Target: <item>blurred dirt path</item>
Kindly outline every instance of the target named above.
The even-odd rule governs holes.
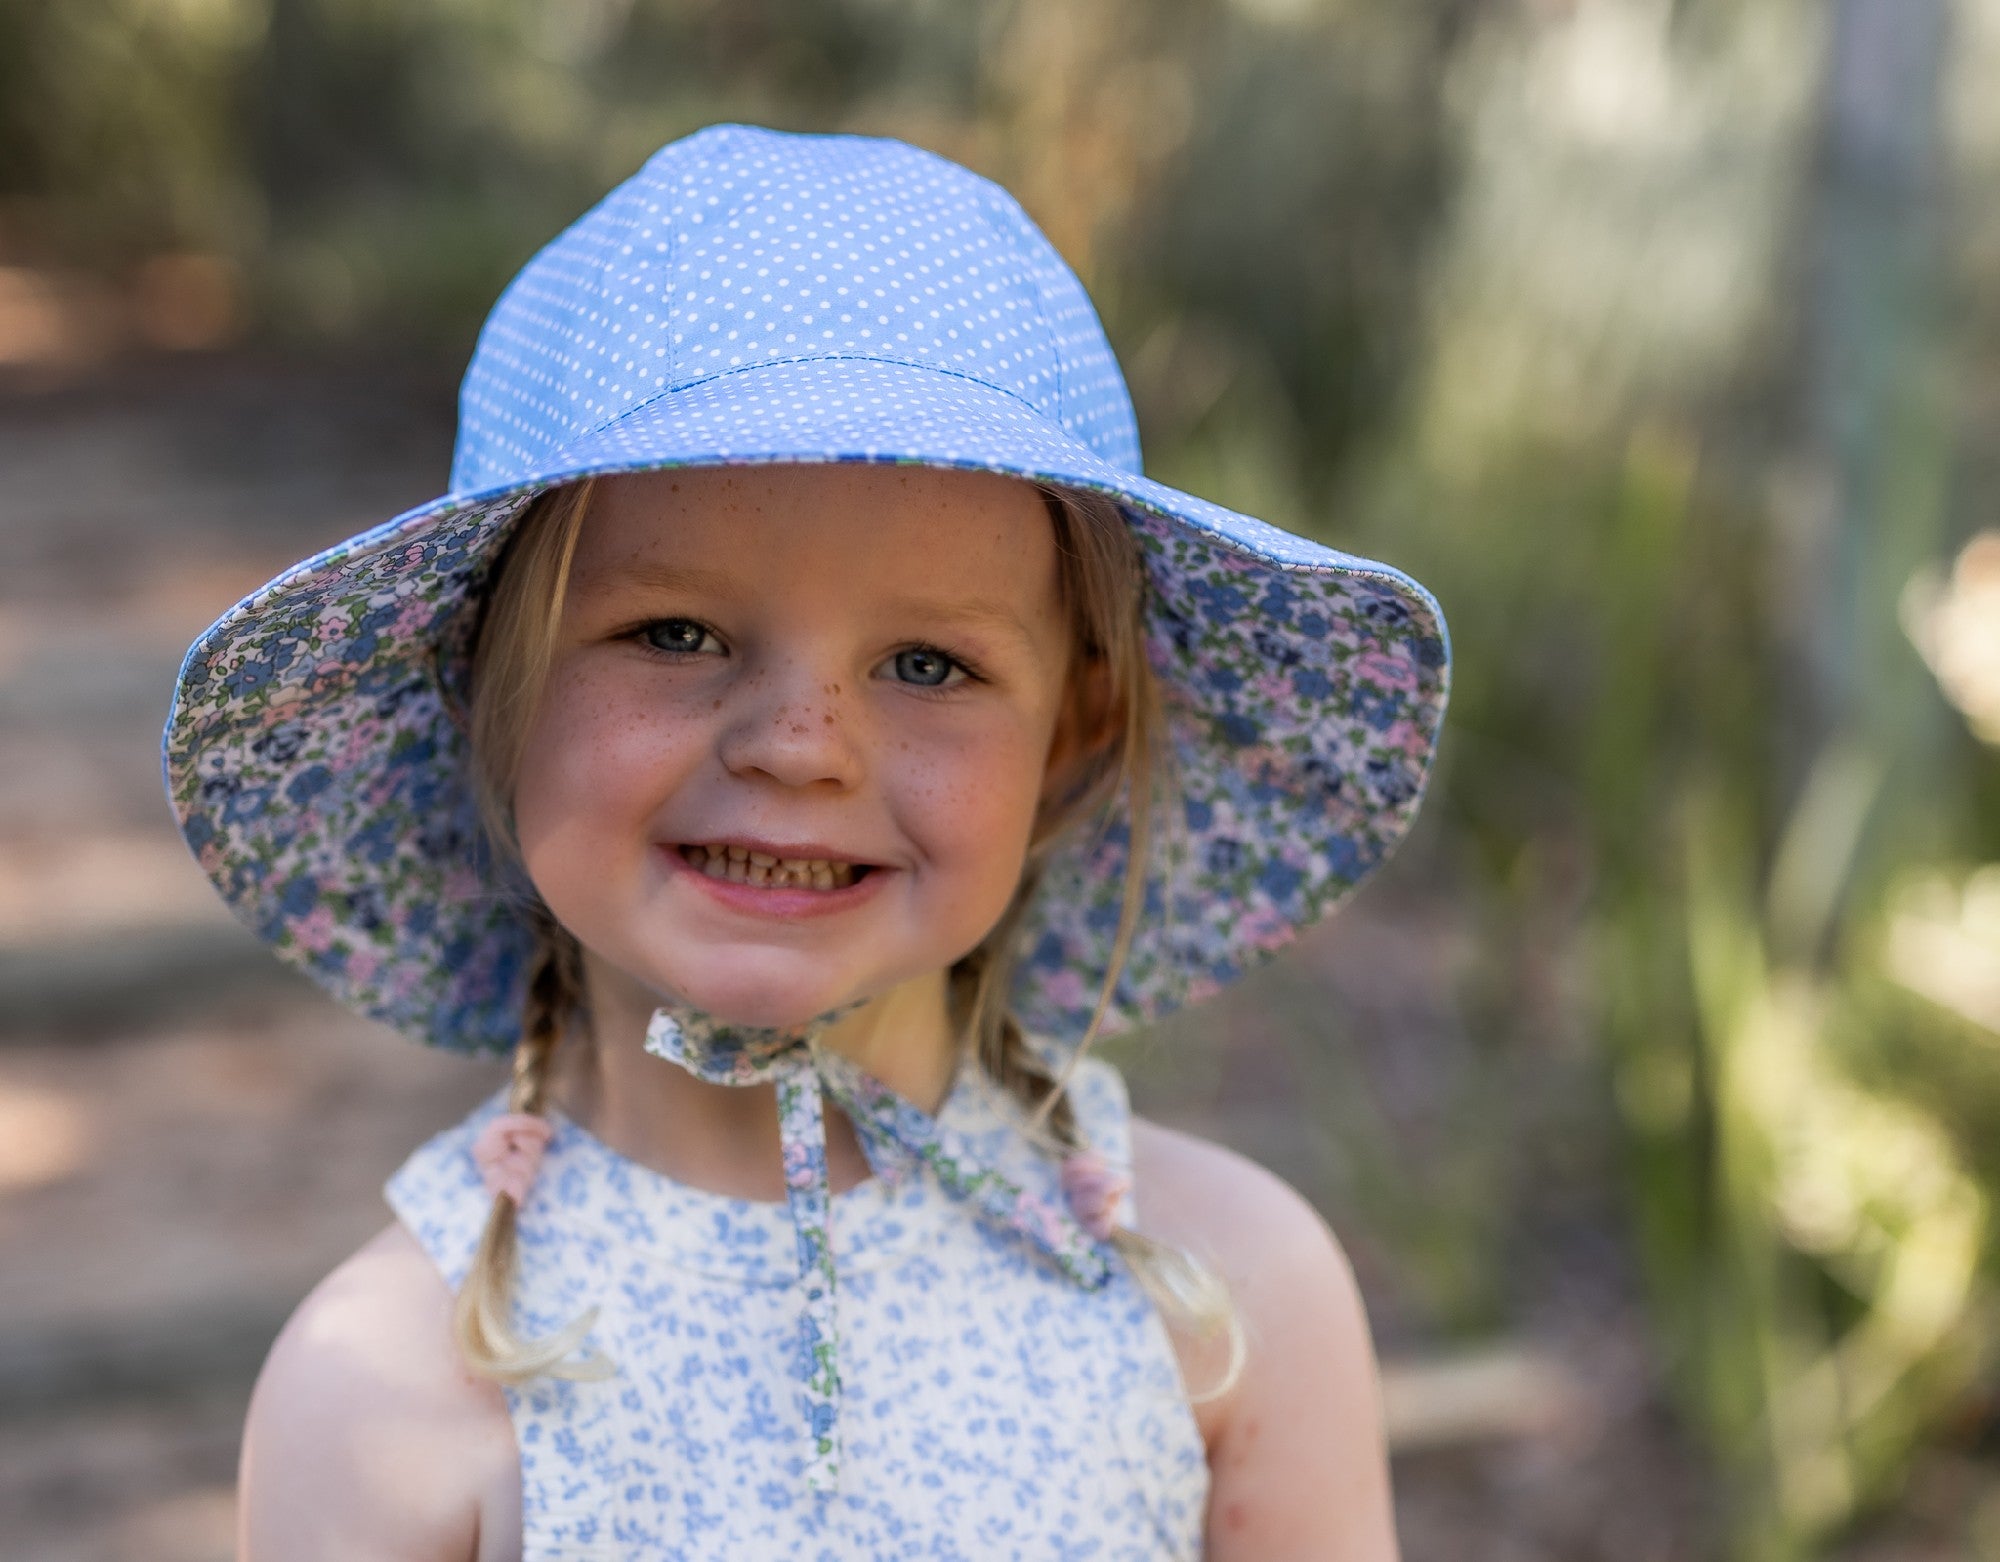
[[[441,484],[450,446],[450,390],[406,374],[184,361],[138,366],[114,378],[57,386],[5,380],[0,388],[0,925],[0,1552],[16,1558],[213,1559],[229,1555],[235,1449],[248,1383],[279,1324],[317,1277],[387,1220],[379,1184],[409,1150],[494,1085],[495,1069],[428,1054],[345,1013],[281,969],[227,914],[180,843],[159,784],[158,740],[179,659],[194,636],[230,603],[297,558],[431,495]]]

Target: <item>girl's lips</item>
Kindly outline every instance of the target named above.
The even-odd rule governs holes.
[[[874,896],[894,870],[872,865],[857,873],[847,885],[825,888],[751,884],[724,877],[713,877],[692,865],[679,844],[662,845],[657,852],[669,871],[719,906],[740,913],[785,920],[802,920],[853,909]]]

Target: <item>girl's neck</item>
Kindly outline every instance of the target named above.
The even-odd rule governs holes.
[[[585,954],[585,979],[594,1036],[573,1034],[556,1050],[546,1094],[554,1106],[620,1155],[691,1187],[735,1197],[774,1201],[784,1198],[774,1087],[713,1084],[644,1051],[643,1040],[657,1000],[638,985]],[[924,1111],[936,1114],[956,1078],[959,1053],[950,1022],[945,972],[904,983],[846,1014],[820,1032],[820,1044],[840,1053]],[[846,1117],[828,1100],[826,1108],[828,1169],[835,1192],[867,1179],[870,1169]]]

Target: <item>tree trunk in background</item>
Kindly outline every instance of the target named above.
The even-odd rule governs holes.
[[[1947,25],[1947,0],[1832,0],[1823,126],[1806,236],[1809,280],[1804,306],[1804,412],[1808,479],[1790,593],[1796,617],[1787,793],[1795,792],[1807,769],[1844,733],[1891,752],[1910,736],[1911,690],[1896,688],[1895,668],[1907,658],[1896,641],[1894,605],[1903,578],[1937,546],[1944,431],[1930,384],[1934,339],[1927,313],[1938,241],[1938,91]]]

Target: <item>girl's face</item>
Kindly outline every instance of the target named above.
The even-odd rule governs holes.
[[[551,666],[515,786],[515,822],[526,870],[554,914],[594,956],[647,988],[735,1024],[790,1027],[947,966],[973,948],[1000,918],[1017,885],[1038,804],[1080,745],[1066,678],[1071,649],[1051,522],[1034,488],[991,474],[879,465],[713,467],[600,480],[581,530]]]

